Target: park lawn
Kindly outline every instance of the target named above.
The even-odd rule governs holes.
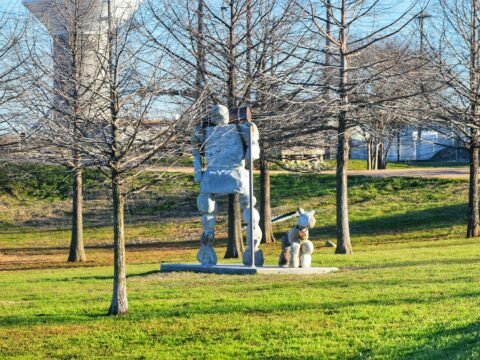
[[[402,169],[425,168],[437,168],[442,167],[449,168],[468,167],[468,162],[458,161],[400,161],[402,162],[389,161],[387,165],[387,169]],[[367,160],[349,160],[348,167],[349,170],[367,170]],[[335,169],[336,164],[336,160],[326,160],[325,162],[328,169]]]
[[[375,178],[354,176],[350,178],[350,215],[353,244],[390,243],[408,241],[429,241],[459,237],[465,232],[467,185],[466,181],[408,178]],[[201,227],[195,204],[196,185],[191,181],[191,175],[179,174],[176,178],[184,185],[180,188],[167,184],[165,190],[160,186],[147,195],[151,198],[135,199],[127,206],[126,221],[127,246],[132,264],[171,259],[176,259],[175,254],[197,249]],[[65,262],[70,236],[67,226],[70,212],[68,201],[63,199],[39,199],[30,197],[19,205],[17,199],[7,198],[9,209],[4,213],[13,219],[17,213],[25,213],[28,219],[17,224],[5,223],[0,228],[0,269],[24,269],[66,267],[79,266]],[[317,211],[317,226],[310,233],[318,248],[327,240],[335,241],[335,180],[333,175],[319,175],[277,174],[272,176],[272,198],[273,214],[277,215],[294,210],[299,206]],[[112,231],[108,224],[111,218],[107,201],[89,197],[85,203],[86,213],[85,241],[88,261],[80,266],[96,266],[111,264]],[[28,208],[36,209],[36,215],[44,208],[48,217],[48,204],[58,207],[54,220],[28,218]],[[224,247],[226,235],[226,219],[224,211],[219,218],[217,236],[219,245]],[[295,219],[274,225],[275,235],[279,238],[295,223]],[[101,210],[88,209],[104,201]],[[32,228],[33,219],[38,225]],[[271,251],[278,252],[277,245]],[[226,209],[225,202],[221,208]]]
[[[394,161],[389,161],[387,165],[388,169],[398,169],[421,168],[428,168],[449,167],[453,168],[462,167],[467,167],[470,165],[465,161],[402,161],[398,162]],[[188,167],[191,167],[193,163],[193,156],[184,156],[180,158],[170,159],[164,159],[164,165],[169,166]],[[349,170],[367,170],[367,160],[349,160],[348,166]],[[325,160],[324,162],[326,170],[334,170],[336,165],[336,160]],[[276,170],[280,170],[283,168],[272,163],[271,165],[272,169]],[[284,164],[291,168],[295,161],[291,161]],[[301,163],[304,161],[296,161]]]
[[[201,358],[269,358],[273,359],[306,358],[369,358],[474,359],[480,357],[480,292],[479,283],[480,259],[477,240],[452,239],[438,241],[356,246],[355,254],[349,257],[332,255],[331,250],[323,249],[315,253],[314,264],[320,266],[340,266],[340,272],[323,276],[231,276],[188,274],[158,274],[158,263],[130,265],[128,282],[130,313],[122,318],[110,318],[105,315],[110,299],[112,269],[108,267],[57,269],[38,271],[8,271],[0,273],[0,357],[35,358],[166,358],[170,359]],[[270,255],[269,262],[276,260]]]
[[[315,245],[314,266],[339,266],[340,272],[323,276],[231,276],[157,273],[161,262],[194,262],[201,228],[194,208],[196,187],[189,175],[179,175],[181,187],[169,185],[156,187],[150,194],[155,200],[144,199],[128,206],[126,230],[130,313],[122,318],[106,318],[112,284],[112,264],[111,233],[107,223],[89,222],[85,233],[88,262],[80,264],[66,264],[69,235],[63,224],[69,213],[56,212],[57,226],[30,226],[28,222],[5,222],[0,230],[0,358],[213,358],[339,358],[385,358],[474,359],[480,357],[480,291],[478,278],[480,257],[478,240],[464,240],[467,186],[465,181],[397,178],[383,179],[363,177],[350,177],[350,201],[352,238],[355,252],[353,256],[335,256],[332,249],[322,247],[326,240],[335,241],[335,181],[332,175],[305,175],[277,174],[272,177],[272,203],[275,216],[299,206],[317,210],[317,227],[310,233]],[[27,185],[20,193],[29,195],[20,199],[8,197],[10,216],[21,208],[66,202],[61,192],[54,196],[34,196]],[[262,245],[268,264],[276,264],[279,251],[279,243]],[[225,215],[219,222],[218,255],[225,251]],[[293,221],[275,225],[276,236],[281,237]],[[89,201],[100,201],[90,195]]]

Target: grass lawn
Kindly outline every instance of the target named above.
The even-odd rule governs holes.
[[[462,167],[467,167],[469,166],[468,162],[462,161],[403,161],[399,162],[393,161],[389,161],[387,165],[388,169],[398,169],[421,168],[428,168],[449,167],[453,168]],[[177,159],[166,159],[165,164],[170,166],[175,160],[175,166],[186,167],[191,167],[193,163],[193,157],[189,156],[184,156]],[[367,170],[367,160],[349,160],[348,166],[349,170]],[[325,160],[326,170],[334,170],[336,165],[336,160]],[[273,164],[271,164],[273,169],[281,170],[281,168]]]
[[[275,216],[300,205],[317,210],[317,227],[311,234],[316,247],[313,262],[315,266],[338,266],[341,272],[320,276],[231,276],[188,274],[161,274],[157,271],[161,262],[194,262],[200,228],[194,207],[196,187],[188,175],[179,175],[180,187],[158,186],[145,198],[131,199],[127,214],[129,315],[119,318],[107,318],[112,282],[112,252],[108,218],[94,222],[100,211],[87,215],[86,243],[88,262],[78,265],[65,264],[69,234],[63,225],[68,217],[68,201],[61,196],[50,197],[31,195],[27,199],[3,193],[2,201],[10,205],[0,229],[0,358],[150,358],[183,359],[188,358],[353,359],[376,358],[401,359],[480,359],[480,289],[479,285],[480,257],[478,240],[464,240],[467,183],[462,181],[399,178],[383,179],[351,177],[350,184],[351,229],[355,252],[353,256],[334,256],[331,249],[321,247],[326,240],[334,240],[334,177],[326,175],[278,175],[272,176],[272,197]],[[15,216],[16,210],[48,204],[58,209],[46,226],[41,218],[33,227],[24,216]],[[280,244],[263,245],[267,263],[276,264]],[[225,215],[220,218],[219,256],[225,251]],[[274,226],[278,238],[294,223],[290,222]],[[90,194],[89,202],[103,203],[95,194]]]
[[[450,167],[456,168],[459,167],[468,167],[468,163],[459,161],[409,161],[395,162],[391,161],[393,162],[388,162],[387,167],[389,169],[399,169],[422,168],[427,168]],[[348,166],[348,170],[367,170],[367,160],[350,160]],[[333,169],[335,168],[336,160],[328,160],[326,161],[328,168]]]
[[[321,163],[315,165],[310,161],[305,161],[300,160],[296,161],[291,161],[281,162],[278,164],[271,164],[271,170],[283,170],[287,169],[291,171],[310,172],[332,171],[336,169],[336,160],[327,160]],[[416,169],[421,168],[457,168],[468,167],[468,162],[456,161],[404,161],[400,162],[388,162],[387,167],[388,170]],[[348,165],[348,171],[363,171],[367,170],[367,160],[349,160]]]
[[[474,359],[480,357],[480,294],[478,279],[480,268],[478,245],[474,241],[451,240],[420,244],[408,243],[357,247],[353,257],[338,257],[323,249],[314,255],[314,265],[341,266],[342,272],[325,276],[230,276],[157,273],[158,263],[129,266],[130,315],[115,320],[104,315],[109,305],[112,272],[110,267],[77,268],[57,270],[3,272],[0,276],[0,339],[0,357],[45,358],[216,358],[385,358]],[[270,263],[274,260],[272,249],[268,249]]]

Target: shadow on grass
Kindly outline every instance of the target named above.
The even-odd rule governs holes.
[[[188,220],[198,215],[195,203],[190,200],[189,196],[170,196],[164,195],[161,199],[153,200],[135,200],[134,204],[128,204],[125,213],[125,221],[127,225],[139,225],[147,222],[184,221]],[[67,231],[71,220],[71,212],[69,208],[60,208],[48,216],[38,216],[13,223],[9,221],[0,221],[0,229],[10,230],[14,230],[19,227],[35,229],[41,228],[45,229],[58,228],[62,228],[63,231]],[[112,226],[112,212],[109,202],[95,205],[95,208],[87,207],[83,214],[85,227],[108,227]]]
[[[133,278],[139,278],[146,277],[152,275],[154,275],[160,273],[160,270],[150,270],[152,271],[143,272],[145,273],[140,273],[136,274],[128,275],[127,276],[128,279]]]
[[[237,314],[246,314],[250,316],[266,314],[285,314],[291,317],[302,316],[302,313],[314,311],[322,313],[326,316],[333,316],[344,313],[345,308],[380,307],[388,307],[395,306],[443,303],[447,296],[431,297],[421,293],[414,296],[399,298],[381,298],[377,297],[368,299],[332,301],[323,303],[306,301],[293,303],[287,299],[277,299],[277,303],[268,298],[254,304],[241,295],[226,302],[220,302],[210,299],[203,299],[200,293],[197,298],[192,294],[188,299],[178,299],[177,304],[154,310],[150,308],[148,313],[138,310],[121,318],[126,321],[143,320],[154,318],[191,318],[195,316],[217,316]],[[13,326],[60,325],[86,323],[106,317],[106,312],[91,312],[91,313],[67,314],[48,314],[14,315],[0,316],[0,328],[7,328]],[[448,299],[478,298],[480,292],[464,293],[449,295]],[[438,337],[448,336],[439,331]]]
[[[420,339],[427,342],[422,346],[409,349],[398,349],[399,355],[393,358],[400,359],[430,359],[434,360],[441,359],[474,359],[479,357],[480,353],[480,323],[476,322],[468,325],[447,329],[441,329],[428,334]]]
[[[195,249],[199,247],[199,240],[179,240],[177,241],[160,241],[141,243],[131,243],[124,245],[128,249],[139,251],[153,249]],[[45,253],[59,251],[68,251],[69,247],[65,246],[56,246],[52,247],[39,247],[37,248],[33,247],[11,248],[2,248],[2,252],[6,254],[25,253]],[[99,244],[97,245],[89,245],[85,246],[85,250],[108,250],[113,249],[113,244]],[[219,241],[215,244],[222,244],[227,241]]]
[[[382,216],[361,220],[350,220],[350,226],[352,235],[373,235],[423,230],[439,228],[447,228],[452,226],[465,224],[466,220],[466,212],[467,208],[465,204],[452,205],[433,208],[411,211],[401,214],[395,214]],[[335,226],[325,226],[312,229],[311,234],[315,237],[328,235],[335,236]]]
[[[103,281],[104,280],[113,280],[113,276],[102,276],[98,275],[100,276],[82,276],[63,278],[62,279],[54,280],[53,281],[65,282],[76,281],[84,281],[99,280]],[[135,274],[127,275],[128,279],[132,278],[145,277],[156,274],[161,272],[158,270],[153,270],[147,272]]]
[[[404,260],[366,266],[359,265],[357,266],[353,265],[344,269],[360,270],[383,269],[389,269],[420,266],[422,267],[426,266],[430,266],[453,265],[471,265],[480,264],[480,258],[471,259],[462,259],[449,258],[445,259],[419,260],[414,260],[404,261]]]

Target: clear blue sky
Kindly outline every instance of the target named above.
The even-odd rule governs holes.
[[[0,11],[5,12],[5,11],[10,13],[14,15],[24,14],[24,8],[21,4],[21,0],[0,0]]]
[[[25,14],[23,6],[21,4],[21,0],[0,0],[0,11],[9,11],[12,15],[16,15]],[[407,7],[409,1],[393,0],[382,0],[382,7],[385,6],[391,7],[388,13],[391,18],[392,18],[403,12]]]

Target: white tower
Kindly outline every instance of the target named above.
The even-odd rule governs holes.
[[[109,19],[111,28],[115,28],[123,22],[129,20],[143,0],[22,0],[23,5],[46,27],[53,39],[54,86],[54,103],[57,109],[63,109],[68,111],[68,99],[74,88],[74,79],[81,83],[80,90],[77,83],[77,95],[91,112],[92,97],[94,93],[108,91],[108,86],[105,86],[106,69]],[[72,64],[76,64],[75,75],[72,69]],[[94,99],[93,103],[98,104]]]
[[[38,19],[44,24],[53,36],[67,33],[71,30],[72,26],[69,20],[77,18],[82,19],[83,32],[94,32],[98,30],[107,18],[110,4],[110,9],[114,23],[118,24],[130,18],[137,9],[142,0],[22,0],[23,5]]]

